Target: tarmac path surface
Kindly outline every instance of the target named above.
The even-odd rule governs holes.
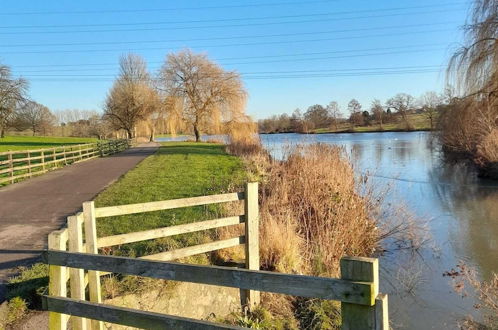
[[[47,247],[47,238],[49,233],[59,229],[65,225],[67,216],[72,215],[81,210],[83,202],[92,200],[96,195],[127,172],[132,169],[141,161],[156,151],[159,145],[155,143],[146,143],[108,157],[98,158],[68,166],[27,180],[0,188],[0,303],[4,300],[6,280],[18,266],[28,265],[36,261],[39,256],[39,252]]]

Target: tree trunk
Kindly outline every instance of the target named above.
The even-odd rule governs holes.
[[[128,136],[128,139],[132,139],[133,138],[131,129],[128,129],[127,127],[126,131]]]
[[[196,142],[200,142],[200,133],[198,128],[196,124],[194,124],[194,131]]]
[[[5,128],[3,127],[1,127],[0,134],[0,138],[4,138],[5,136]]]

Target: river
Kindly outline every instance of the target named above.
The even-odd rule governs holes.
[[[437,144],[431,142],[431,134],[426,132],[386,132],[382,133],[356,133],[307,135],[295,134],[261,134],[261,141],[274,157],[281,158],[284,145],[317,142],[343,146],[350,156],[358,174],[368,174],[370,181],[377,187],[389,186],[390,192],[385,205],[404,203],[417,222],[427,226],[431,239],[418,251],[390,249],[380,257],[381,271],[381,291],[389,294],[390,317],[394,328],[421,329],[455,329],[458,320],[470,315],[479,320],[482,315],[472,306],[476,303],[471,290],[465,299],[453,291],[450,278],[443,277],[443,273],[452,269],[462,260],[467,266],[475,267],[481,279],[489,279],[493,271],[498,273],[498,181],[478,179],[472,169],[460,164],[445,164]]]

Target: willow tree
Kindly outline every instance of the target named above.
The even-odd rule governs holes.
[[[448,79],[455,84],[462,98],[457,102],[453,101],[448,109],[441,117],[440,122],[442,143],[449,149],[472,155],[476,163],[485,165],[498,162],[498,0],[475,0],[468,22],[464,27],[466,39],[464,46],[457,50],[451,59],[448,68]]]
[[[160,88],[174,104],[170,107],[176,111],[178,116],[195,134],[196,141],[200,141],[201,133],[207,131],[219,134],[222,124],[240,121],[247,118],[244,113],[246,93],[239,74],[232,71],[225,71],[222,67],[211,61],[203,54],[194,54],[189,49],[173,54],[169,54],[159,73]]]
[[[10,127],[11,123],[15,118],[15,112],[25,101],[25,95],[28,85],[27,81],[21,78],[14,78],[9,67],[0,64],[0,138],[5,137],[5,130]]]
[[[150,119],[150,116],[161,108],[161,104],[159,96],[152,84],[152,80],[147,70],[145,61],[137,55],[130,54],[120,58],[120,73],[109,93],[105,102],[104,113],[104,118],[108,120],[114,129],[118,130],[122,129],[126,131],[129,139],[135,137],[135,129],[137,125]]]

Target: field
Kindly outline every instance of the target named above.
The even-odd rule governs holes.
[[[40,149],[47,148],[64,145],[77,144],[96,142],[98,140],[95,138],[85,138],[63,137],[49,137],[35,136],[37,137],[29,136],[7,136],[4,138],[0,138],[0,152],[6,151]]]
[[[337,130],[332,129],[328,128],[321,128],[313,130],[313,133],[330,133],[351,132],[370,132],[393,131],[403,131],[405,130],[403,122],[398,122],[394,123],[383,124],[383,128],[381,131],[378,124],[374,124],[366,126],[358,126],[352,131],[350,124],[340,124]],[[413,130],[430,130],[430,122],[428,118],[423,114],[409,114],[408,117],[409,122],[413,125]]]
[[[208,143],[166,142],[154,155],[144,160],[134,169],[99,195],[96,199],[96,206],[106,206],[139,203],[221,193],[226,191],[227,187],[235,188],[243,183],[245,176],[245,172],[239,158],[226,154],[223,145]],[[99,219],[97,223],[99,237],[137,231],[215,218],[220,213],[216,207],[195,207]],[[131,244],[121,247],[115,254],[137,255],[148,254],[161,251],[166,247],[176,247],[200,243],[210,239],[203,234],[197,235],[190,234],[183,236]]]

